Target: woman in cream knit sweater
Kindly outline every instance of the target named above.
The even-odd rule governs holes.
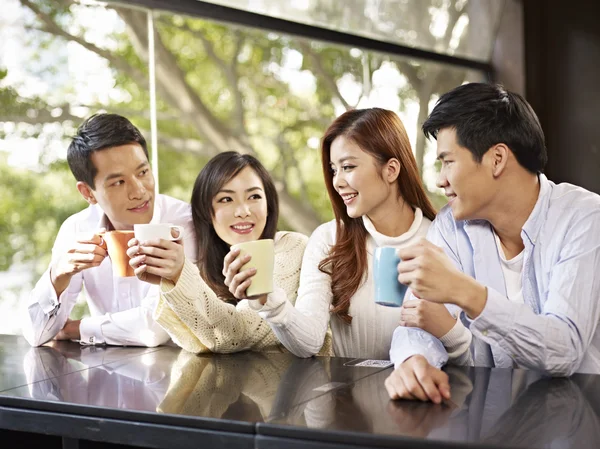
[[[236,251],[230,251],[230,246],[238,243],[265,238],[275,239],[274,284],[282,291],[292,307],[297,295],[301,263],[307,240],[305,235],[289,232],[276,232],[278,217],[278,196],[270,175],[258,160],[251,156],[226,151],[212,158],[197,177],[191,200],[193,220],[199,246],[197,266],[185,258],[181,244],[164,240],[147,242],[131,241],[128,253],[137,276],[144,281],[160,283],[161,291],[160,298],[153,317],[169,334],[175,343],[188,351],[196,353],[207,352],[231,353],[250,349],[258,351],[281,351],[282,347],[268,325],[248,304],[254,300],[236,299],[227,286],[228,282],[224,274],[223,264],[247,262]],[[330,339],[323,346],[324,355],[330,352]]]
[[[401,248],[424,238],[435,213],[425,193],[405,129],[397,115],[387,110],[373,108],[348,111],[335,120],[323,136],[321,152],[325,182],[336,218],[316,229],[309,240],[304,256],[298,295],[295,307],[288,301],[285,292],[279,289],[266,297],[248,304],[267,321],[281,342],[293,353],[301,357],[308,357],[317,353],[323,344],[327,330],[331,326],[335,356],[377,359],[388,359],[393,332],[401,320],[402,308],[390,308],[376,304],[373,299],[374,290],[372,264],[374,248],[382,246]],[[422,307],[417,299],[404,305],[405,317],[414,314],[416,321],[426,323],[424,329],[443,340],[446,335],[462,337],[447,341],[449,353],[463,353],[470,343],[470,335],[461,324],[445,307],[429,303]],[[418,315],[426,315],[424,320],[417,320]],[[237,291],[234,279],[231,291]]]

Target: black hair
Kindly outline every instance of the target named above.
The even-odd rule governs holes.
[[[455,128],[458,144],[470,150],[475,161],[479,163],[490,148],[499,143],[503,143],[512,151],[520,165],[532,173],[542,173],[547,162],[547,155],[544,134],[537,116],[531,107],[521,95],[508,91],[501,84],[469,83],[455,88],[441,96],[430,115],[424,123],[422,129],[426,137],[432,136],[436,138],[439,131],[445,128]]]
[[[99,113],[90,117],[80,125],[68,148],[67,155],[67,162],[76,180],[86,183],[94,190],[95,186],[94,180],[97,173],[97,169],[90,158],[94,152],[133,143],[139,143],[148,159],[148,153],[146,141],[140,131],[126,118],[117,114]]]
[[[211,159],[200,172],[194,184],[191,200],[192,217],[198,246],[198,266],[201,276],[211,289],[222,299],[226,301],[237,302],[224,283],[224,276],[222,272],[224,259],[231,247],[217,235],[213,225],[214,210],[212,205],[214,198],[224,185],[232,179],[246,167],[251,167],[261,180],[263,184],[265,197],[267,204],[267,220],[260,239],[273,239],[276,233],[279,214],[279,205],[278,194],[272,178],[260,161],[253,156],[232,151],[219,153]]]

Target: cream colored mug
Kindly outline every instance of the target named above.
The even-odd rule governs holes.
[[[260,240],[245,242],[233,245],[230,249],[240,249],[240,255],[247,254],[251,256],[251,260],[240,268],[241,271],[251,268],[256,268],[256,274],[251,278],[252,282],[245,293],[249,299],[272,292],[273,288],[274,254],[274,241],[271,239],[262,239]]]

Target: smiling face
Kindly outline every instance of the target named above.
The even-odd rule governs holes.
[[[212,221],[216,234],[225,242],[230,245],[259,239],[265,229],[268,212],[267,202],[262,181],[255,171],[250,167],[245,167],[219,190],[213,199],[212,206],[214,212]]]
[[[92,190],[86,183],[78,182],[77,187],[84,197],[92,204],[98,203],[116,230],[133,229],[133,224],[145,224],[151,221],[154,210],[154,192],[155,182],[146,156],[141,146],[137,144],[128,144],[94,152],[90,158],[97,171],[94,181],[96,189]]]
[[[356,218],[366,215],[368,216],[376,214],[378,209],[382,207],[390,197],[392,190],[389,184],[383,180],[383,169],[375,158],[364,151],[353,141],[340,135],[332,142],[330,152],[330,163],[333,174],[333,185],[337,193],[342,197],[349,217]]]
[[[458,144],[455,130],[451,128],[445,128],[440,130],[437,136],[437,149],[438,159],[443,163],[436,182],[437,186],[444,189],[454,216],[455,220],[482,219],[487,219],[488,215],[486,211],[493,199],[497,187],[494,182],[491,150],[484,154],[481,164],[475,161],[471,152]]]

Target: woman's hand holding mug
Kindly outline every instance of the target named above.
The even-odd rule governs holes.
[[[234,248],[225,256],[224,261],[223,274],[225,278],[224,282],[236,299],[240,300],[249,298],[246,293],[252,282],[252,278],[256,275],[256,268],[249,268],[242,270],[240,269],[251,260],[250,254],[241,254],[240,248]],[[261,295],[250,299],[257,299],[263,306],[266,301],[267,295]]]

